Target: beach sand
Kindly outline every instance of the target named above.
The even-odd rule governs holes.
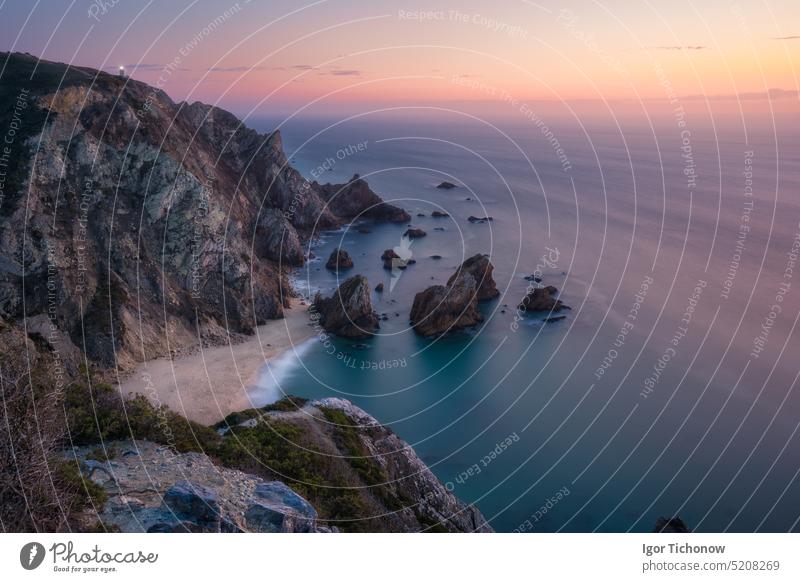
[[[232,412],[252,408],[249,392],[257,383],[260,371],[265,362],[274,359],[313,336],[314,328],[309,325],[308,306],[301,304],[300,300],[293,300],[291,309],[286,309],[284,319],[274,320],[257,328],[257,333],[240,343],[204,348],[194,353],[170,359],[158,359],[139,364],[132,375],[119,385],[123,395],[143,394],[153,402],[162,404],[191,420],[207,425],[217,422]]]

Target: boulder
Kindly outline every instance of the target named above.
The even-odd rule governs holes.
[[[249,531],[269,533],[302,533],[314,530],[316,520],[318,516],[316,511],[311,504],[280,481],[273,481],[258,484],[253,493],[255,500],[248,508],[245,513],[245,521]]]
[[[370,286],[365,276],[355,275],[342,283],[332,297],[323,299],[319,293],[315,297],[312,308],[320,324],[325,331],[345,338],[358,339],[370,337],[379,328],[378,315],[373,311],[370,295]]]
[[[467,272],[471,274],[476,281],[477,289],[477,301],[484,301],[496,298],[500,294],[493,278],[493,266],[486,255],[482,254],[477,254],[467,259],[462,265],[457,272],[448,280],[448,284],[451,284],[461,272]]]
[[[384,288],[384,283],[380,282],[382,283],[377,284],[375,288],[375,291],[378,292],[383,292]]]
[[[528,292],[518,306],[518,309],[523,312],[530,312],[547,311],[558,312],[564,309],[571,309],[557,298],[558,289],[552,286],[546,286],[548,287],[536,288]]]
[[[443,181],[436,187],[439,189],[452,189],[457,187],[456,185],[452,183],[447,181]]]
[[[436,210],[434,210],[431,214],[432,217],[437,218],[449,217],[448,213]]]
[[[471,216],[473,215],[469,216],[467,220],[471,223],[476,224],[474,223],[478,223],[482,224],[493,220],[493,217],[489,216],[481,217]]]
[[[189,481],[179,481],[172,486],[164,493],[163,502],[173,513],[180,520],[196,524],[200,527],[208,527],[214,529],[218,529],[220,518],[219,502],[216,493],[202,485]]]
[[[354,264],[352,259],[346,251],[342,249],[336,249],[331,254],[326,264],[326,268],[330,270],[337,271],[345,270],[353,268]]]
[[[425,237],[427,233],[423,229],[419,228],[410,228],[406,230],[403,236],[411,239],[415,239]]]

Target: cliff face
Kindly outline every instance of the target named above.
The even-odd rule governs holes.
[[[246,127],[231,113],[200,103],[175,103],[160,90],[134,80],[35,59],[26,55],[0,53],[0,62],[8,58],[0,89],[0,127],[16,127],[11,151],[6,155],[0,220],[0,316],[12,322],[46,313],[60,334],[70,339],[100,370],[152,358],[204,338],[222,337],[226,330],[246,333],[267,319],[281,317],[291,291],[285,279],[287,267],[303,263],[302,240],[314,229],[333,227],[362,214],[377,220],[404,220],[403,210],[383,203],[362,179],[339,185],[310,183],[288,164],[278,131],[266,136]]]
[[[203,443],[204,452],[173,453],[169,448],[146,441],[114,441],[104,443],[103,451],[95,447],[75,448],[65,455],[77,460],[82,474],[103,490],[104,503],[95,505],[96,517],[105,528],[123,531],[304,532],[351,531],[404,532],[415,531],[492,532],[479,511],[454,497],[404,441],[359,408],[345,400],[332,398],[310,403],[298,402],[273,409],[238,413],[219,441]]]

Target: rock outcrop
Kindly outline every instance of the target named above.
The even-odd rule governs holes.
[[[477,286],[477,301],[485,301],[493,299],[499,296],[499,291],[493,278],[493,274],[494,268],[490,261],[488,256],[483,254],[477,254],[464,261],[457,271],[448,281],[448,285],[454,282],[457,277],[463,272],[469,273],[475,279]]]
[[[331,211],[337,216],[345,216],[359,219],[363,218],[386,222],[401,223],[410,221],[411,217],[405,210],[384,202],[381,198],[370,189],[366,181],[355,174],[346,184],[332,184],[318,185],[315,181],[312,185],[326,202]]]
[[[64,458],[77,461],[81,476],[103,490],[105,501],[95,494],[98,501],[88,512],[107,529],[128,532],[329,532],[341,531],[408,532],[421,531],[492,532],[479,510],[458,500],[427,467],[408,444],[361,409],[346,400],[331,398],[309,403],[293,397],[267,407],[235,413],[219,425],[214,442],[201,442],[205,452],[176,453],[169,447],[142,440],[106,441],[103,447],[85,446],[64,451]]]
[[[449,217],[448,213],[436,210],[434,210],[431,214],[432,217],[436,218],[440,218]]]
[[[403,236],[411,239],[415,239],[424,237],[428,234],[422,229],[420,228],[410,228],[405,231]]]
[[[450,492],[417,455],[411,446],[364,411],[347,400],[336,398],[325,398],[311,403],[311,408],[323,411],[328,419],[337,418],[331,411],[341,413],[346,421],[335,428],[355,431],[368,457],[364,460],[376,465],[386,489],[378,495],[386,500],[397,499],[415,500],[412,504],[381,501],[388,511],[395,505],[395,511],[384,514],[391,530],[406,531],[492,532],[491,528],[478,509],[461,501]]]
[[[357,339],[371,337],[379,327],[378,317],[372,306],[369,283],[363,275],[355,275],[342,283],[331,298],[323,298],[318,293],[312,306],[313,315],[324,330],[344,338]]]
[[[354,265],[353,261],[349,254],[344,249],[336,249],[331,254],[326,264],[326,268],[337,272],[339,271],[351,269]]]
[[[493,267],[485,255],[479,254],[466,260],[450,278],[445,286],[439,285],[429,287],[415,296],[410,315],[411,324],[417,333],[426,337],[438,336],[448,332],[471,327],[484,320],[477,308],[477,302],[491,299],[500,295],[492,276]]]
[[[284,154],[280,132],[258,133],[224,110],[201,103],[175,103],[161,90],[132,79],[42,60],[29,55],[1,53],[4,69],[0,93],[0,126],[9,127],[16,114],[18,130],[9,155],[16,165],[6,177],[0,209],[0,316],[12,324],[45,313],[62,336],[85,351],[94,372],[131,369],[137,361],[155,358],[189,345],[227,341],[228,332],[248,333],[267,320],[281,317],[293,292],[287,278],[287,267],[303,264],[302,242],[318,229],[339,227],[357,217],[393,221],[409,221],[408,213],[382,201],[360,177],[340,185],[310,183],[291,166]]]
[[[421,292],[416,294],[410,313],[411,325],[417,333],[426,337],[437,336],[449,332],[471,327],[483,321],[483,316],[477,311],[476,286],[474,278],[468,274],[463,274],[452,283],[445,286],[440,285],[432,286]]]
[[[662,516],[658,518],[654,527],[653,533],[691,533],[691,530],[685,522],[680,517],[676,516],[667,518]]]
[[[547,286],[545,287],[531,289],[518,305],[518,310],[524,313],[543,312],[558,312],[564,309],[571,309],[557,298],[558,290],[555,286]]]
[[[107,529],[118,529],[124,532],[323,532],[332,530],[318,523],[318,514],[311,504],[282,482],[265,480],[254,475],[216,465],[206,454],[193,452],[177,454],[167,447],[146,441],[119,441],[106,443],[105,450],[114,452],[111,459],[96,461],[97,449],[84,447],[71,450],[68,457],[77,459],[83,476],[104,489],[107,500],[96,516]]]
[[[408,260],[402,258],[392,249],[386,249],[381,256],[383,264],[383,268],[388,270],[397,269],[404,269],[409,265]]]

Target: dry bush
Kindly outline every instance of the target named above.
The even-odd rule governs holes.
[[[24,333],[0,320],[0,528],[6,532],[51,532],[68,530],[74,513],[80,506],[81,493],[77,484],[65,474],[63,459],[57,456],[56,451],[63,443],[65,425],[58,387],[54,381],[55,357],[44,347],[26,337]]]

